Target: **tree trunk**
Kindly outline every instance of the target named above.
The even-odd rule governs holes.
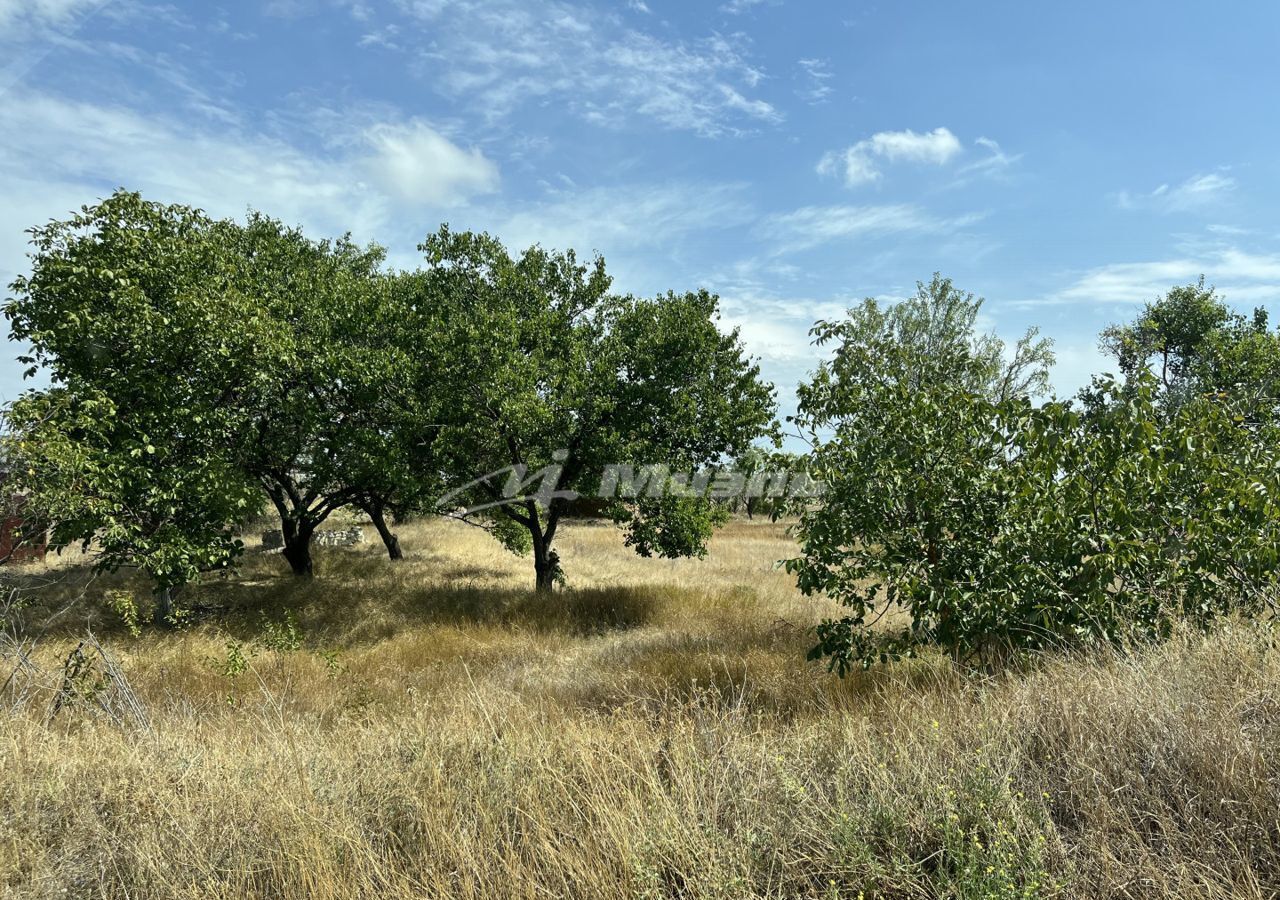
[[[535,554],[536,591],[540,593],[554,590],[558,568],[558,556],[555,551],[544,548],[544,552]]]
[[[371,502],[365,509],[385,545],[390,560],[396,561],[404,558],[397,535],[391,531],[386,521],[383,505],[377,502]]]
[[[558,581],[562,581],[563,577],[558,554],[552,547],[559,519],[563,506],[563,498],[556,498],[547,514],[545,529],[540,521],[539,512],[535,503],[531,500],[526,503],[527,516],[516,519],[530,531],[536,575],[535,588],[539,593],[552,591]]]
[[[263,476],[262,483],[280,517],[284,543],[282,554],[289,563],[294,575],[309,576],[314,573],[310,545],[314,533],[332,512],[341,506],[358,499],[358,495],[348,489],[326,494],[300,488],[289,475],[276,473]]]
[[[174,617],[175,606],[174,601],[178,592],[177,587],[166,587],[168,588],[157,589],[154,593],[155,605],[153,613],[153,624],[159,627],[171,628],[176,624]]]
[[[313,573],[313,565],[311,555],[311,540],[314,527],[299,527],[294,523],[286,521],[284,531],[285,544],[281,553],[289,563],[294,576],[310,577]]]
[[[548,592],[553,590],[561,575],[559,556],[552,547],[550,538],[544,534],[538,533],[534,535],[533,550],[536,577],[535,586],[537,592]]]

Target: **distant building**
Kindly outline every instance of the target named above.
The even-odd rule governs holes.
[[[0,565],[13,561],[36,559],[43,560],[47,552],[48,530],[34,528],[22,514],[26,499],[22,495],[8,492],[4,487],[8,473],[0,469],[0,498],[2,502],[0,526]]]

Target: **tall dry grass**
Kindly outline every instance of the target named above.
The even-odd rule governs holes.
[[[89,697],[45,722],[45,705],[0,718],[0,895],[15,897],[225,898],[474,897],[1269,897],[1280,891],[1280,655],[1263,629],[1239,626],[1132,654],[1048,659],[1028,672],[991,678],[955,672],[943,659],[916,660],[839,681],[803,661],[810,626],[832,610],[800,596],[772,563],[794,549],[778,526],[736,522],[716,538],[707,560],[640,561],[605,526],[571,525],[561,550],[573,588],[549,598],[532,595],[530,564],[503,554],[486,536],[455,523],[427,522],[403,530],[411,560],[391,566],[375,547],[320,552],[318,578],[307,584],[284,575],[280,559],[253,554],[237,579],[202,586],[189,599],[199,614],[180,632],[132,637],[101,611],[97,597],[132,584],[54,564],[25,577],[43,580],[38,607],[26,613],[44,667],[55,668],[89,618],[150,715],[149,731],[93,716]]]

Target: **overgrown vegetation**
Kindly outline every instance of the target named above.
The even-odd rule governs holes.
[[[1280,340],[1261,311],[1246,319],[1201,282],[1177,288],[1101,336],[1122,377],[1100,376],[1074,399],[1046,399],[1053,349],[1033,329],[1011,346],[977,329],[981,302],[939,275],[901,304],[866,303],[812,329],[823,360],[797,394],[804,457],[781,452],[773,392],[705,289],[642,299],[615,293],[603,262],[536,246],[514,256],[491,236],[440,229],[423,243],[420,269],[388,271],[380,248],[313,239],[261,214],[236,223],[121,192],[69,219],[33,229],[32,274],[17,280],[5,315],[53,384],[24,394],[5,411],[6,489],[21,495],[29,531],[50,527],[59,558],[6,574],[0,617],[0,891],[14,896],[199,897],[1271,897],[1280,893],[1280,717],[1272,690],[1280,665],[1271,627],[1280,560]],[[386,550],[311,547],[323,522],[364,515]],[[267,508],[279,518],[286,568],[249,537]],[[762,485],[781,469],[825,490],[785,496]],[[622,463],[643,494],[608,494]]]
[[[6,311],[14,338],[32,346],[26,362],[47,372],[53,386],[24,393],[7,412],[8,487],[24,494],[29,517],[52,526],[55,544],[92,546],[102,571],[137,566],[154,580],[157,623],[175,619],[174,593],[204,574],[234,566],[241,549],[233,533],[267,499],[280,518],[284,558],[297,575],[311,575],[314,531],[341,507],[359,507],[369,515],[394,561],[404,556],[386,515],[454,511],[441,503],[486,508],[480,518],[510,550],[532,551],[537,589],[549,590],[563,577],[553,543],[566,498],[500,494],[504,481],[561,462],[560,491],[594,488],[602,463],[636,458],[692,469],[742,452],[771,429],[775,398],[735,334],[718,331],[718,299],[704,290],[644,300],[612,294],[602,258],[581,266],[573,253],[532,248],[514,259],[491,237],[442,229],[422,245],[426,265],[413,272],[386,272],[380,248],[355,246],[349,239],[316,241],[261,214],[238,224],[121,191],[71,218],[32,229],[32,273],[15,281]],[[649,527],[638,547],[670,556],[701,552],[717,517],[704,498],[691,497],[632,515],[615,503],[616,519]]]
[[[611,527],[566,522],[560,543],[577,585],[553,597],[529,591],[523,562],[490,552],[490,538],[459,523],[439,520],[404,526],[405,541],[433,550],[390,567],[377,549],[318,549],[317,576],[305,582],[280,573],[278,560],[250,551],[237,578],[191,588],[204,616],[177,633],[147,630],[137,640],[99,620],[102,636],[149,714],[151,733],[117,726],[85,706],[66,708],[46,727],[33,697],[32,716],[0,717],[0,893],[40,899],[87,890],[104,897],[476,897],[544,895],[582,897],[1268,897],[1280,887],[1280,842],[1276,834],[1280,658],[1266,631],[1236,624],[1203,637],[1182,632],[1147,652],[1051,657],[1023,675],[967,675],[936,654],[838,679],[797,661],[812,640],[806,630],[835,608],[801,596],[770,561],[796,552],[780,525],[734,521],[713,538],[707,558],[654,563],[635,558]],[[41,663],[57,668],[76,645],[83,607],[43,630]],[[49,593],[25,614],[35,629],[64,604]],[[143,582],[103,575],[91,590]],[[229,641],[241,646],[235,673],[226,669]],[[63,589],[79,593],[81,574],[70,573]]]
[[[828,485],[822,502],[803,511],[798,529],[803,554],[787,563],[803,590],[837,599],[853,611],[820,627],[815,656],[826,655],[837,670],[912,654],[923,646],[939,644],[960,660],[999,661],[1029,650],[1105,643],[1122,644],[1168,636],[1181,622],[1201,627],[1226,614],[1266,612],[1274,601],[1280,545],[1280,443],[1273,429],[1274,401],[1262,402],[1256,378],[1246,384],[1222,384],[1212,360],[1239,359],[1241,341],[1276,346],[1267,333],[1250,329],[1200,287],[1181,289],[1143,313],[1135,327],[1108,331],[1108,341],[1122,347],[1123,383],[1102,376],[1077,400],[1033,404],[1031,394],[1044,387],[1045,349],[1026,337],[1006,361],[997,340],[973,330],[980,303],[937,278],[916,297],[885,311],[870,301],[843,321],[816,326],[818,343],[836,342],[834,355],[801,390],[798,422],[812,435],[811,471]],[[894,629],[866,627],[894,608],[907,611],[910,624]],[[1159,335],[1188,318],[1195,322],[1167,340]],[[1160,359],[1160,378],[1145,367],[1152,356]],[[1189,297],[1199,313],[1183,314]]]

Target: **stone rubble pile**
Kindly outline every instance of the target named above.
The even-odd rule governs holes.
[[[367,539],[362,529],[356,525],[345,529],[318,530],[314,533],[312,541],[314,546],[328,547],[341,546],[347,546],[364,543]],[[281,530],[269,530],[262,533],[262,548],[266,551],[280,551],[284,545],[284,538]]]
[[[346,529],[323,530],[315,532],[312,542],[317,546],[346,546],[364,543],[366,539],[363,530],[356,525]]]

